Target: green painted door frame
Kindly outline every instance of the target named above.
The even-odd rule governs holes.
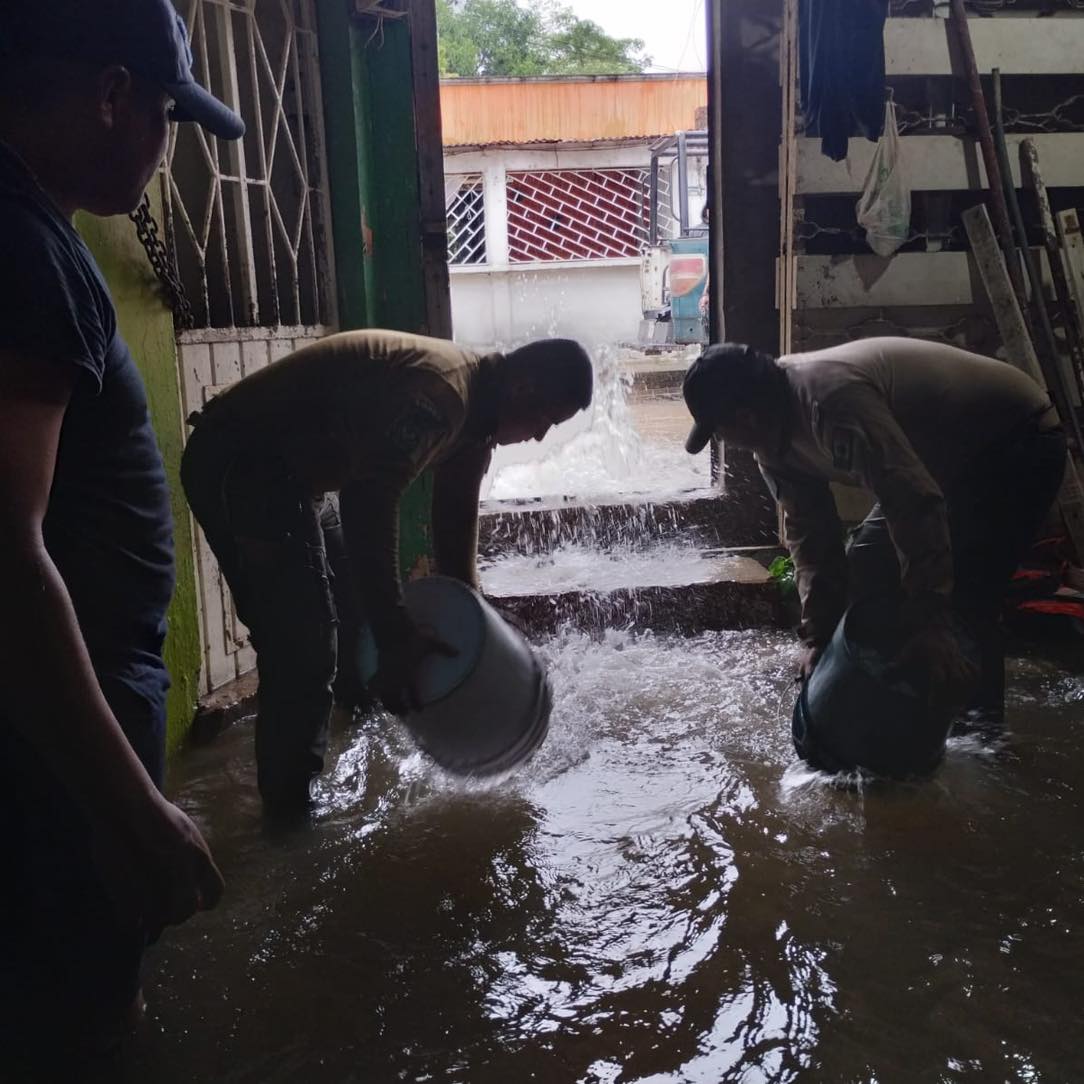
[[[171,755],[182,745],[193,719],[198,697],[202,652],[199,624],[192,527],[179,478],[180,461],[183,448],[183,426],[180,383],[174,326],[171,312],[160,299],[159,286],[131,222],[125,217],[102,219],[80,214],[75,222],[105,275],[117,310],[119,329],[129,346],[146,385],[151,418],[164,459],[171,496],[175,527],[176,587],[168,617],[169,625],[164,658],[173,682],[168,698],[167,749]],[[161,222],[160,198],[152,185],[152,209]]]
[[[440,169],[434,0],[417,0],[401,8],[409,17],[380,20],[356,15],[354,0],[321,0],[317,10],[336,274],[339,325],[343,330],[377,327],[449,337],[446,268],[443,283],[430,269],[443,260],[443,249],[434,256],[433,240],[439,228],[439,243],[443,245],[443,179],[432,174]],[[431,550],[429,522],[432,480],[425,477],[413,486],[402,502],[401,557],[404,573],[425,570]],[[423,213],[424,199],[438,180],[441,201],[439,223]],[[416,117],[438,117],[435,134],[432,121],[420,132]],[[435,162],[432,150],[434,133],[438,150]]]

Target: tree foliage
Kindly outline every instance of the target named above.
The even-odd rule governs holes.
[[[623,74],[643,71],[651,60],[643,54],[644,42],[633,38],[613,38],[593,21],[579,18],[570,8],[554,0],[543,0],[527,9],[515,0],[437,0],[440,61],[442,75],[507,77],[551,75]]]

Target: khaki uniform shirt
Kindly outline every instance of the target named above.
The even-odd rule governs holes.
[[[340,490],[344,527],[359,584],[379,645],[403,619],[398,567],[399,499],[410,483],[426,470],[434,467],[433,538],[438,570],[477,587],[476,555],[479,487],[491,457],[497,422],[497,355],[481,356],[444,340],[381,330],[364,330],[333,335],[305,347],[227,389],[208,404],[199,422],[229,432],[235,449],[281,461],[287,474],[313,496]]]
[[[352,482],[369,480],[401,491],[428,467],[451,457],[468,444],[490,441],[496,421],[491,392],[491,373],[496,357],[485,358],[445,340],[381,330],[367,330],[336,334],[320,340],[251,375],[214,398],[202,412],[206,421],[239,433],[249,448],[266,450],[282,459],[293,477],[314,494],[341,489]]]
[[[828,483],[839,482],[870,490],[881,504],[900,562],[903,586],[912,597],[950,594],[953,584],[952,552],[944,496],[964,470],[980,458],[984,450],[1032,424],[1051,429],[1057,422],[1048,396],[1032,379],[1009,364],[941,344],[909,338],[874,338],[779,359],[787,378],[789,404],[783,448],[756,448],[761,469],[784,513],[786,540],[794,561],[802,611],[802,637],[810,644],[828,639],[845,606],[847,576],[841,526]]]

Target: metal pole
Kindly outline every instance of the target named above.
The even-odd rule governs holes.
[[[710,285],[709,308],[709,340],[713,343],[722,341],[725,335],[723,297],[725,288],[723,250],[724,197],[723,174],[723,125],[724,109],[723,94],[724,6],[727,0],[706,0],[708,111],[709,188],[708,195],[709,217],[709,265]],[[711,456],[711,481],[714,486],[721,486],[724,466],[722,450],[717,441],[710,442]]]
[[[659,244],[658,225],[659,174],[659,156],[657,151],[653,150],[651,158],[650,182],[649,221],[649,244],[653,246]]]
[[[951,0],[951,21],[958,39],[978,125],[980,143],[987,175],[993,213],[993,221],[1005,259],[1008,272],[1022,311],[1026,312],[1026,293],[1018,261],[1013,250],[1013,233],[1009,218],[995,144],[973,47],[963,0]]]
[[[1053,282],[1057,307],[1060,314],[1079,395],[1084,399],[1084,327],[1078,323],[1078,318],[1066,272],[1061,245],[1048,192],[1043,179],[1037,147],[1032,139],[1025,139],[1020,146],[1021,163],[1035,193],[1039,215],[1039,222]]]
[[[1078,447],[1082,447],[1080,428],[1058,360],[1058,349],[1046,306],[1041,275],[1029,243],[1012,175],[1002,117],[1000,71],[994,68],[993,77],[995,131],[996,147],[1001,167],[1002,191],[1006,204],[1011,210],[1016,231],[1017,241],[1027,273],[1034,305],[1036,334],[1032,335],[1044,377],[1044,382],[1056,405],[1064,423],[1073,435]],[[1011,267],[1019,267],[1014,250]]]
[[[681,235],[687,234],[690,228],[689,215],[688,169],[686,132],[682,131],[678,135],[678,169],[679,201],[680,231]]]

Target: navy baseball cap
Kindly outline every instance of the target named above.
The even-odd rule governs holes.
[[[5,0],[0,11],[0,53],[50,56],[75,61],[122,65],[132,73],[158,85],[175,100],[174,120],[195,122],[214,135],[231,141],[244,135],[245,125],[241,117],[196,82],[192,73],[193,60],[184,20],[169,0]]]
[[[742,361],[755,353],[748,345],[734,343],[710,344],[687,370],[683,380],[683,396],[694,422],[684,446],[689,454],[697,454],[708,444],[724,416],[735,384],[746,366]]]

